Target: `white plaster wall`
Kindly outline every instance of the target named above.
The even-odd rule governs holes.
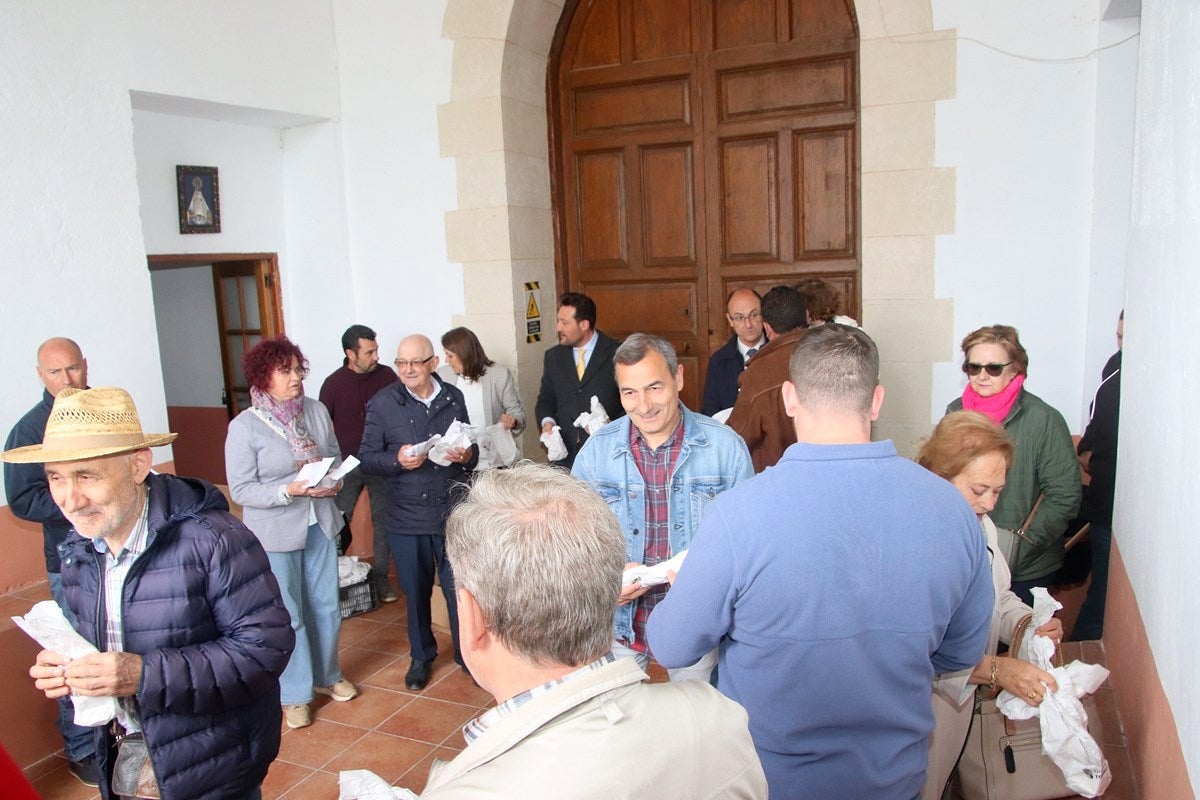
[[[151,277],[166,403],[170,406],[223,407],[221,395],[224,383],[211,266],[194,267],[154,271]]]
[[[366,324],[378,331],[382,362],[390,364],[401,338],[413,332],[428,335],[440,357],[440,335],[451,327],[451,315],[463,311],[462,265],[448,262],[444,214],[457,206],[454,162],[440,156],[437,125],[437,106],[450,99],[452,44],[441,36],[446,0],[423,0],[419,3],[364,3],[353,0],[336,0],[334,6],[341,86],[341,122],[350,269],[338,279],[354,313],[329,326],[323,337],[340,360],[339,334],[352,322]],[[509,296],[497,296],[496,301],[509,308]]]
[[[935,28],[957,28],[958,75],[956,99],[937,103],[937,164],[957,170],[956,233],[938,238],[936,253],[935,295],[954,298],[954,361],[934,365],[933,421],[965,386],[956,345],[968,332],[986,324],[1004,323],[1016,326],[1031,357],[1027,388],[1061,411],[1074,432],[1081,432],[1091,259],[1097,101],[1097,59],[1059,63],[1021,58],[1064,59],[1088,54],[1097,48],[1099,13],[1097,0],[1078,0],[1048,4],[1035,0],[1016,0],[1004,4],[956,0],[934,0]]]
[[[123,38],[103,9],[88,4],[5,2],[0,10],[0,149],[5,167],[5,191],[0,194],[0,234],[5,246],[0,266],[0,293],[7,342],[0,352],[0,373],[6,376],[6,390],[0,397],[0,420],[5,430],[40,397],[41,387],[32,368],[38,343],[53,335],[67,335],[79,341],[89,362],[91,385],[121,385],[131,390],[147,430],[167,429],[149,282],[141,239],[127,81],[123,79]],[[156,450],[156,460],[170,459],[170,449]]]
[[[1101,20],[1099,27],[1099,45],[1110,48],[1098,54],[1096,123],[1094,161],[1094,195],[1085,359],[1083,377],[1084,389],[1079,412],[1084,425],[1090,417],[1089,407],[1104,364],[1116,348],[1115,327],[1125,298],[1126,252],[1128,243],[1138,45],[1139,18]]]
[[[1138,603],[1164,690],[1171,704],[1193,786],[1200,786],[1200,694],[1195,679],[1195,665],[1200,662],[1200,641],[1193,634],[1200,611],[1200,547],[1196,545],[1195,514],[1188,501],[1200,495],[1200,473],[1196,471],[1197,435],[1191,400],[1200,394],[1200,368],[1189,355],[1195,351],[1197,310],[1200,305],[1200,147],[1200,106],[1196,101],[1200,77],[1200,14],[1192,0],[1164,0],[1144,5],[1138,71],[1132,218],[1129,242],[1125,343],[1122,376],[1121,434],[1114,529]]]
[[[133,115],[135,156],[137,164],[142,228],[146,252],[152,254],[179,253],[281,252],[284,245],[283,155],[280,130],[273,128],[221,122],[134,110]],[[180,234],[176,186],[176,165],[217,166],[222,232],[210,234]]]

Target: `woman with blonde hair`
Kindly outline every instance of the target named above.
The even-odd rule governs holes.
[[[997,551],[997,528],[988,516],[1005,486],[1006,474],[1014,462],[1014,445],[1002,429],[983,414],[961,410],[944,416],[918,453],[915,461],[956,486],[978,516],[991,558],[993,585],[996,598],[984,656],[973,669],[940,677],[934,682],[933,707],[936,727],[931,735],[929,764],[921,797],[925,800],[940,798],[963,747],[968,732],[976,686],[985,686],[992,692],[1004,689],[1034,706],[1040,705],[1047,691],[1058,689],[1053,676],[1022,659],[996,656],[999,641],[1009,644],[1018,625],[1033,613],[1011,590],[1009,567]],[[1034,632],[1060,644],[1063,634],[1062,622],[1055,617]]]
[[[978,411],[1005,429],[1016,450],[1005,487],[996,502],[992,516],[999,531],[1000,546],[1012,572],[1012,589],[1026,604],[1031,602],[1030,588],[1049,584],[1064,562],[1063,535],[1068,523],[1079,510],[1081,491],[1080,471],[1071,434],[1061,413],[1024,388],[1029,360],[1015,328],[1005,325],[992,325],[975,330],[962,340],[963,370],[969,380],[961,397],[948,404],[947,413],[961,410]],[[1027,530],[1023,530],[1039,497],[1043,498]]]

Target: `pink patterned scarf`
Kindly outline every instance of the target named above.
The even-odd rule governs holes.
[[[1002,425],[1020,393],[1026,376],[1020,375],[1015,376],[1005,389],[994,395],[987,397],[980,396],[969,382],[964,391],[962,397],[963,409],[983,413],[997,424]]]
[[[320,458],[320,453],[316,444],[307,431],[303,417],[304,397],[303,390],[296,398],[286,401],[278,401],[267,392],[251,386],[250,393],[252,405],[257,409],[271,416],[280,427],[288,442],[298,467]]]

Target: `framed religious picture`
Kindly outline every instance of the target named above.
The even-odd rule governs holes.
[[[176,170],[180,234],[205,233],[217,233],[221,232],[218,174],[217,167],[177,165]]]

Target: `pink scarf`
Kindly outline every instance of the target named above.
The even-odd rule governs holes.
[[[1026,376],[1019,374],[1013,378],[1005,389],[998,393],[989,397],[981,397],[968,382],[962,396],[962,403],[963,409],[983,413],[997,424],[1002,425],[1021,391]]]
[[[303,390],[297,397],[287,401],[278,401],[267,392],[251,386],[250,394],[253,407],[269,415],[279,424],[288,442],[298,466],[319,459],[321,455],[316,444],[307,431],[303,416],[304,399]]]

